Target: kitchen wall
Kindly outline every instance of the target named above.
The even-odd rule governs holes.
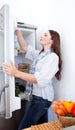
[[[61,50],[63,63],[62,68],[62,76],[61,81],[57,81],[54,77],[54,84],[53,82],[55,93],[55,100],[60,98],[65,99],[75,100],[75,62],[74,58],[75,52],[75,13],[74,15],[75,9],[75,0],[36,0],[0,0],[0,8],[3,4],[7,3],[9,4],[11,8],[14,15],[14,19],[15,17],[16,21],[18,21],[31,24],[36,25],[38,29],[37,30],[37,36],[38,48],[40,48],[39,43],[39,39],[42,33],[49,29],[53,29],[59,32],[61,40]],[[53,116],[50,118],[54,118]]]

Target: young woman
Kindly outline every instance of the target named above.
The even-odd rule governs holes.
[[[57,80],[60,80],[61,76],[61,69],[62,63],[60,49],[60,38],[59,34],[55,31],[51,30],[49,30],[41,36],[40,41],[41,46],[42,44],[42,50],[40,51],[33,49],[32,46],[26,44],[26,42],[23,37],[20,30],[18,29],[16,29],[16,33],[21,49],[26,52],[26,54],[25,56],[31,60],[32,60],[31,69],[30,73],[25,73],[18,70],[17,69],[14,64],[15,63],[10,62],[10,64],[3,63],[3,71],[9,75],[19,78],[33,84],[32,99],[31,104],[27,112],[24,116],[22,120],[18,129],[19,130],[23,130],[21,129],[29,127],[32,125],[38,124],[39,122],[42,123],[47,122],[47,113],[48,109],[50,106],[53,100],[54,96],[54,92],[52,82],[53,77],[56,76]]]

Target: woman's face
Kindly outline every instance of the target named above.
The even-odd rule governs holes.
[[[40,39],[40,44],[42,45],[46,45],[50,44],[51,38],[51,36],[48,30],[47,32],[42,35]]]

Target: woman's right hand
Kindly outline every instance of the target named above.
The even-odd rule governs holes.
[[[22,51],[26,52],[27,51],[27,47],[28,47],[26,42],[23,36],[22,37],[22,33],[20,29],[18,28],[16,28],[15,30],[15,34],[16,33],[19,44]]]

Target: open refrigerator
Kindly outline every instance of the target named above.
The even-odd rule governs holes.
[[[11,62],[9,61],[11,60],[17,64],[29,64],[32,62],[27,59],[25,59],[25,53],[21,51],[20,50],[19,44],[18,43],[17,38],[14,31],[14,19],[10,9],[9,5],[4,5],[0,10],[0,117],[2,116],[6,118],[7,119],[11,117],[12,117],[12,112],[16,110],[21,108],[21,96],[15,96],[15,83],[16,81],[14,77],[10,76],[6,75],[8,74],[3,73],[2,68],[2,64],[3,62],[7,63]],[[36,31],[37,27],[33,25],[25,24],[26,23],[17,22],[17,26],[22,32],[23,36],[27,42],[27,43],[31,45],[35,48],[37,48],[36,39]]]

